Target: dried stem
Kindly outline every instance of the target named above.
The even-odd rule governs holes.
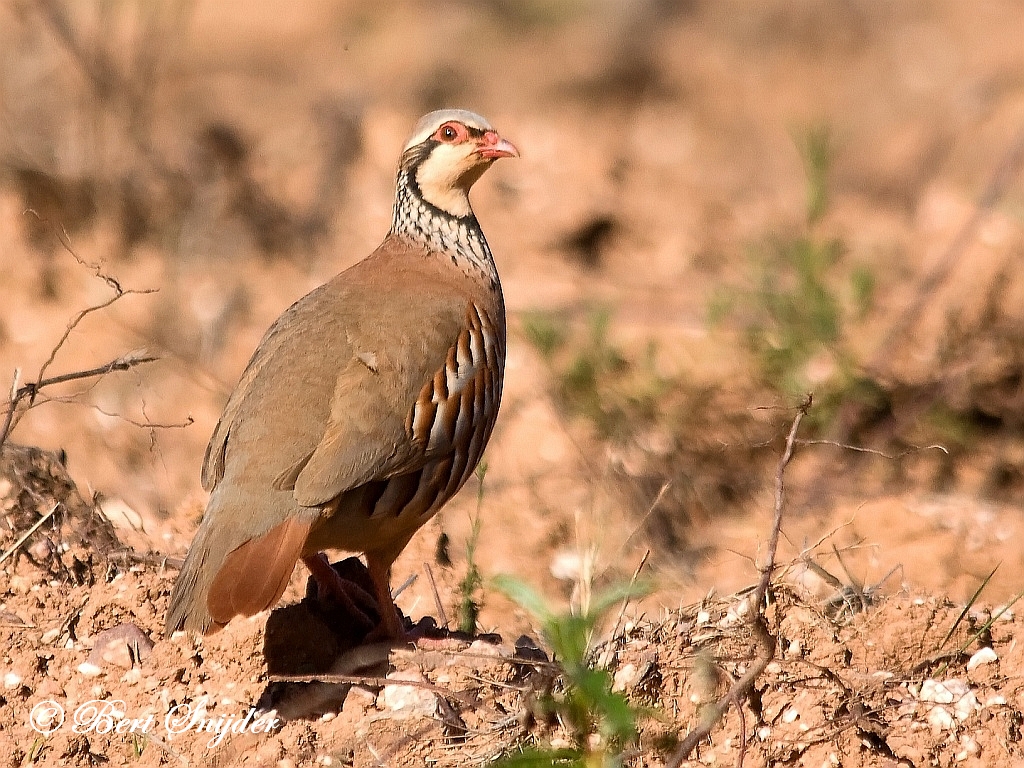
[[[3,425],[0,429],[0,449],[20,418],[15,412],[22,401],[27,399],[31,406],[40,391],[47,386],[104,375],[111,372],[127,370],[141,364],[151,362],[158,358],[146,355],[144,351],[134,351],[120,357],[104,365],[91,369],[63,374],[43,379],[42,374],[46,366],[52,361],[57,349],[67,337],[66,333],[55,349],[41,371],[36,381],[17,388],[17,375],[15,378]]]
[[[127,370],[138,365],[154,361],[156,357],[148,356],[145,350],[137,350],[127,353],[104,365],[95,368],[48,377],[44,376],[72,333],[88,315],[108,307],[127,295],[155,293],[155,289],[124,289],[117,279],[105,273],[100,265],[86,261],[76,253],[66,232],[61,228],[53,227],[54,232],[63,247],[78,264],[90,270],[95,277],[105,282],[113,291],[113,295],[101,302],[78,311],[68,323],[63,333],[41,366],[34,382],[18,387],[20,369],[16,371],[3,424],[0,428],[0,450],[11,432],[16,427],[24,411],[19,414],[17,410],[22,401],[27,399],[30,409],[41,390],[48,386],[105,375],[110,372]],[[30,208],[25,214],[34,216],[43,224],[50,223]]]
[[[0,565],[4,562],[20,548],[43,524],[53,516],[60,505],[57,503],[48,512],[43,515],[20,538],[6,551],[0,557]]]
[[[729,691],[705,712],[699,725],[687,734],[666,764],[666,768],[678,768],[700,742],[706,738],[732,704],[739,706],[744,698],[748,696],[756,680],[774,657],[776,642],[768,629],[764,614],[764,602],[776,564],[776,555],[784,507],[784,473],[793,455],[800,423],[812,404],[812,398],[810,394],[801,405],[791,425],[783,454],[777,466],[775,481],[774,519],[767,551],[767,560],[761,571],[761,577],[749,601],[751,630],[757,645],[754,659],[745,674],[730,687]]]

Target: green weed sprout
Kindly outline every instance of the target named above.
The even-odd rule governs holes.
[[[487,470],[487,463],[482,460],[475,471],[478,481],[477,507],[471,522],[471,528],[466,544],[466,572],[458,587],[459,594],[458,621],[460,631],[473,635],[476,631],[482,602],[481,592],[483,585],[483,578],[475,558],[481,527],[481,511],[484,494],[484,482]]]
[[[622,749],[636,740],[638,710],[629,703],[625,696],[612,690],[613,679],[608,670],[594,667],[591,646],[598,624],[610,609],[624,600],[650,593],[650,584],[634,582],[615,585],[595,596],[585,611],[555,612],[532,587],[509,575],[498,575],[492,581],[492,586],[531,613],[539,623],[542,635],[562,669],[563,691],[552,694],[540,704],[556,714],[570,732],[574,742],[573,747],[558,749],[529,748],[519,754],[503,758],[494,765],[504,768],[536,768],[551,766],[611,768],[622,764]]]

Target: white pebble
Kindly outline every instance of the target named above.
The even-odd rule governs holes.
[[[14,672],[5,673],[3,680],[5,689],[14,689],[21,685],[23,677]]]
[[[84,662],[76,668],[79,673],[86,677],[97,677],[102,673],[102,669],[98,666],[89,662]]]
[[[963,681],[956,678],[943,681],[928,679],[923,682],[919,696],[919,700],[944,704],[952,703],[970,692],[970,687]]]
[[[624,691],[631,687],[636,677],[637,669],[635,665],[631,663],[627,663],[615,672],[613,686],[613,691],[619,692]]]
[[[975,757],[980,754],[981,749],[976,740],[968,734],[962,734],[960,740],[961,750],[955,754],[954,759],[958,761],[964,761],[971,757]]]
[[[981,708],[972,690],[968,692],[957,700],[954,706],[954,711],[958,720],[964,721]]]
[[[399,717],[407,717],[419,715],[428,717],[434,714],[436,707],[435,694],[429,690],[418,686],[406,686],[390,684],[384,687],[380,697],[383,706]],[[414,672],[388,674],[388,680],[406,680],[422,682],[423,677]]]
[[[928,714],[928,721],[931,726],[934,733],[946,730],[952,730],[955,724],[954,718],[945,707],[937,706],[931,709]]]
[[[968,672],[980,666],[997,661],[999,657],[991,647],[984,647],[971,656],[966,665]]]

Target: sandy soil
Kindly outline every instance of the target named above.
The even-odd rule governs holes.
[[[434,686],[294,691],[302,717],[271,733],[232,734],[210,748],[201,733],[168,734],[163,716],[206,695],[215,713],[243,715],[267,694],[277,643],[302,645],[281,629],[299,614],[260,615],[203,641],[159,632],[171,583],[206,502],[198,478],[202,452],[225,399],[263,331],[291,301],[373,249],[389,225],[394,163],[409,126],[427,109],[458,104],[482,112],[524,152],[521,161],[498,164],[474,190],[474,203],[498,262],[511,319],[507,386],[481,497],[474,482],[416,537],[395,568],[395,584],[417,575],[398,603],[413,620],[439,614],[426,563],[447,617],[454,616],[473,514],[483,515],[476,560],[484,574],[517,573],[560,605],[631,575],[645,553],[658,588],[603,634],[621,690],[653,712],[627,765],[661,765],[698,708],[753,656],[734,594],[755,582],[772,514],[773,475],[787,425],[803,390],[822,396],[847,357],[885,396],[885,406],[844,433],[836,424],[808,427],[807,437],[837,437],[886,454],[859,454],[829,445],[802,445],[786,473],[790,492],[780,562],[791,563],[768,614],[780,653],[758,684],[760,703],[729,714],[692,764],[734,763],[745,740],[745,765],[1023,765],[1020,622],[1012,609],[974,639],[990,614],[1023,589],[1024,369],[1023,193],[1013,153],[1024,112],[1024,10],[1015,2],[797,5],[781,2],[396,2],[371,12],[361,2],[68,4],[42,0],[0,4],[0,376],[6,383],[92,369],[140,348],[159,359],[127,370],[46,388],[11,431],[0,476],[0,549],[7,550],[59,500],[63,509],[0,564],[0,754],[12,765],[79,765],[475,765],[529,740],[555,744],[567,734],[527,715],[549,668],[510,661],[522,633],[545,645],[527,612],[487,590],[479,627],[500,637],[392,657],[393,672]],[[772,245],[799,240],[843,243],[827,277],[844,307],[840,335],[797,369],[800,391],[765,379],[747,343],[765,273],[791,288],[796,278]],[[564,390],[566,368],[586,345],[595,308],[609,312],[607,345],[630,364],[606,375],[601,407],[624,406],[636,429],[610,438]],[[71,709],[89,700],[122,700],[127,717],[161,721],[146,735],[32,731],[28,716],[45,699]],[[826,215],[807,224],[808,182],[800,145],[815,126],[828,126],[832,149]],[[530,340],[539,311],[568,335],[568,345],[548,360]],[[871,595],[862,612],[831,615],[837,584]],[[872,275],[873,303],[862,316],[852,311],[856,273]],[[657,409],[645,423],[632,407],[656,383]],[[883,341],[918,296],[926,299],[890,347]],[[109,302],[118,286],[130,292],[83,317],[59,345],[77,312]],[[441,533],[450,539],[451,568],[434,559]],[[301,600],[306,576],[297,569],[285,603]],[[994,182],[996,193],[977,223],[978,201]],[[956,617],[997,565],[963,622]],[[65,452],[62,461],[11,445]],[[732,310],[711,321],[724,296]]]

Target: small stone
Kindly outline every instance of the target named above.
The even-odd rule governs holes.
[[[951,703],[964,694],[966,690],[963,682],[956,679],[944,681],[939,681],[932,679],[926,679],[922,684],[919,695],[920,700],[942,704],[947,704]]]
[[[960,738],[960,743],[961,749],[955,754],[954,758],[957,762],[966,760],[972,757],[977,757],[981,752],[980,746],[974,738],[967,734],[962,734]]]
[[[129,669],[148,658],[154,645],[147,635],[137,626],[131,623],[123,623],[111,629],[101,632],[94,638],[93,649],[87,661],[97,666],[111,664]]]
[[[0,626],[6,626],[24,628],[31,628],[35,626],[23,619],[20,615],[6,610],[6,603],[4,607],[0,608]]]
[[[53,552],[53,548],[51,544],[47,539],[43,538],[36,541],[27,549],[29,553],[36,562],[46,562],[51,556]],[[51,582],[50,586],[58,586],[61,582]]]
[[[987,664],[997,661],[999,657],[992,647],[984,647],[971,656],[966,666],[968,671],[972,671],[978,667]]]
[[[788,708],[783,714],[781,719],[785,723],[791,723],[795,721],[799,718],[799,714],[794,708]]]
[[[928,711],[928,722],[931,726],[934,733],[937,734],[942,731],[951,730],[955,726],[955,721],[953,717],[945,707],[941,706],[935,706]]]
[[[620,692],[625,691],[632,687],[636,679],[637,669],[635,665],[631,663],[627,663],[616,671],[613,681],[613,691]]]
[[[101,501],[99,505],[100,511],[115,528],[131,531],[143,531],[143,526],[142,516],[121,499],[107,499]]]
[[[574,551],[561,551],[556,553],[552,559],[549,569],[552,576],[560,581],[574,582],[579,581],[583,566],[583,561],[579,553]]]
[[[57,640],[60,634],[60,627],[56,628],[53,628],[44,632],[40,639],[41,644],[50,644]]]
[[[954,703],[954,713],[958,720],[963,721],[981,709],[972,690],[967,692]]]
[[[4,687],[7,689],[14,689],[19,687],[23,681],[23,677],[20,675],[12,671],[5,674],[3,679]]]
[[[103,673],[102,668],[87,661],[81,664],[76,668],[79,673],[86,677],[96,677]]]
[[[385,686],[379,698],[383,703],[383,708],[390,710],[398,717],[433,716],[436,709],[436,703],[434,693],[422,687],[390,684]],[[423,682],[423,678],[418,672],[412,671],[391,673],[387,679],[394,681],[406,680],[416,682]]]
[[[467,650],[468,653],[497,657],[502,656],[502,651],[500,647],[492,643],[487,642],[483,640],[477,639],[470,644]]]

